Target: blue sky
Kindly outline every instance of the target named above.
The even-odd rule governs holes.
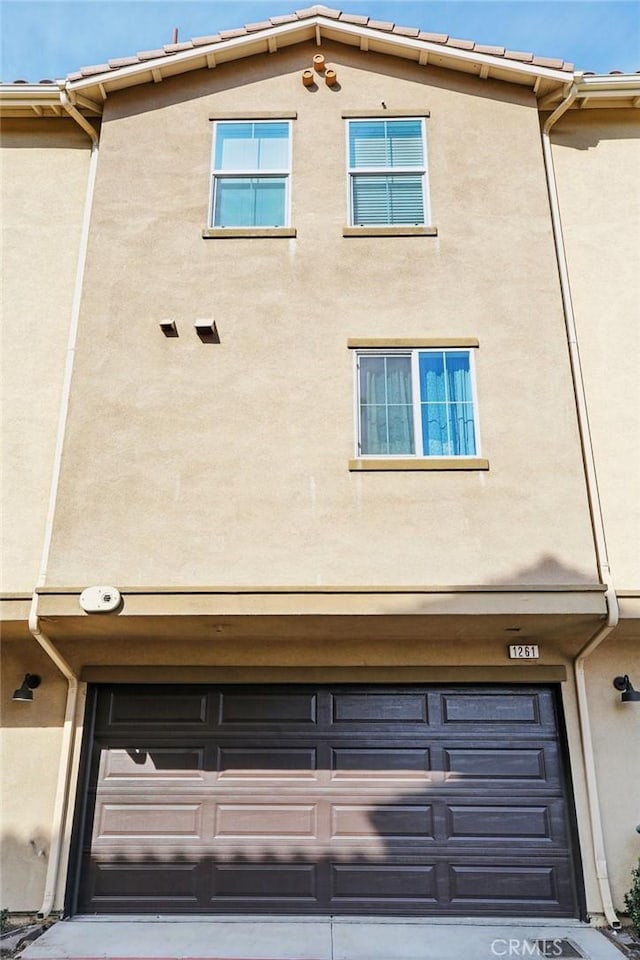
[[[312,5],[313,0],[133,0],[0,0],[0,30],[2,37],[0,78],[7,83],[21,78],[32,82],[63,77],[81,67],[169,44],[174,26],[178,27],[180,40],[206,35]],[[324,0],[328,6],[449,35],[574,62],[578,68],[603,73],[616,69],[631,73],[640,70],[640,0],[439,0]]]

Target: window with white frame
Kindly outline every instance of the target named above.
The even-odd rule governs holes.
[[[467,349],[360,350],[357,355],[358,457],[476,457],[480,453],[472,351]]]
[[[348,166],[350,201],[350,221],[353,226],[401,225],[418,226],[427,224],[426,151],[424,119],[361,119],[348,121]]]
[[[282,227],[289,225],[289,190],[291,159],[291,126],[288,120],[277,121],[217,121],[214,125],[214,139],[210,226],[215,227]]]

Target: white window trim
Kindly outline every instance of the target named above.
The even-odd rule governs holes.
[[[257,119],[250,117],[244,119],[222,120],[213,121],[210,170],[208,223],[210,229],[225,229],[214,225],[216,181],[233,177],[250,179],[255,178],[265,179],[272,178],[285,178],[285,195],[284,212],[285,222],[279,226],[287,229],[291,224],[291,182],[292,160],[292,123],[290,119],[284,118]],[[217,171],[215,167],[215,157],[218,125],[241,124],[247,123],[271,124],[276,123],[281,124],[286,123],[288,130],[288,147],[287,168],[275,170],[231,170]],[[231,226],[227,229],[256,229],[248,225],[246,226]]]
[[[346,182],[348,221],[350,227],[357,227],[362,226],[355,223],[353,209],[353,175],[364,174],[386,176],[396,174],[413,174],[420,173],[422,178],[424,222],[415,226],[429,226],[431,222],[431,211],[428,178],[429,165],[428,160],[425,116],[391,116],[387,117],[373,116],[372,117],[346,118],[345,123],[346,166],[347,174]],[[350,166],[350,140],[349,136],[350,124],[372,122],[381,120],[396,121],[417,121],[421,123],[423,152],[423,164],[419,167],[398,168],[394,167],[370,167],[362,168]],[[366,225],[372,229],[376,227],[395,226],[388,224]],[[395,225],[399,229],[408,225]]]
[[[444,460],[467,461],[476,461],[482,458],[482,451],[479,416],[474,347],[440,346],[433,347],[379,348],[360,348],[354,351],[354,390],[355,456],[356,460],[440,461]],[[469,356],[469,361],[476,446],[475,453],[466,455],[450,454],[424,454],[423,449],[421,406],[419,388],[419,353],[451,353],[453,352],[466,352]],[[361,452],[360,379],[360,356],[411,356],[411,376],[415,454],[399,453],[370,454]]]

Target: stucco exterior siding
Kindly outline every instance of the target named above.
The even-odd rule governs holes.
[[[41,907],[52,836],[52,818],[57,780],[66,689],[66,681],[32,638],[8,639],[5,632],[0,649],[1,669],[2,727],[0,731],[0,756],[2,771],[0,782],[0,856],[2,863],[0,874],[0,899],[4,908],[13,911],[37,911]],[[13,690],[20,685],[26,669],[41,676],[42,683],[32,704],[11,702]]]
[[[635,704],[611,703],[611,683],[615,676],[628,674],[637,687],[640,674],[640,626],[637,617],[637,597],[640,593],[640,505],[638,495],[640,472],[640,430],[637,413],[640,403],[640,183],[640,121],[635,110],[592,109],[569,112],[553,131],[553,153],[574,308],[609,559],[616,588],[631,598],[620,598],[621,618],[619,627],[587,663],[587,682],[607,852],[610,859],[614,900],[621,907],[637,857],[635,825],[640,824],[640,755],[637,748],[640,735],[640,713]]]
[[[640,589],[640,499],[637,494],[640,474],[640,423],[636,412],[640,406],[640,183],[640,122],[635,111],[593,110],[565,114],[553,135],[553,152],[583,371],[611,564],[618,590]]]
[[[335,47],[326,53],[339,75],[340,90],[303,88],[299,75],[315,48],[303,45],[292,50],[118,94],[106,102],[75,367],[77,391],[72,397],[48,583],[332,584],[593,582],[596,578],[534,100],[517,88],[451,76]],[[354,453],[353,357],[346,340],[361,336],[478,337],[477,380],[483,456],[489,458],[489,473],[352,475],[347,466]],[[343,238],[346,221],[345,110],[379,109],[383,100],[389,109],[428,111],[429,188],[438,237]],[[293,125],[292,220],[297,238],[202,240],[207,214],[212,115],[265,109],[298,112]],[[192,328],[197,317],[215,318],[221,343],[202,344]],[[180,337],[165,340],[157,325],[165,316],[175,319]],[[562,536],[549,538],[562,515]]]
[[[631,888],[631,872],[638,864],[638,835],[635,827],[640,824],[640,752],[637,747],[640,740],[640,711],[637,703],[622,703],[616,696],[612,705],[612,681],[614,677],[628,674],[634,683],[640,674],[640,630],[636,624],[634,629],[625,631],[627,636],[614,636],[599,649],[587,663],[587,687],[603,821],[604,836],[612,884],[614,902],[619,910],[624,910],[624,896]]]
[[[73,876],[86,876],[76,854],[88,837],[79,822],[95,800],[79,753],[92,745],[94,685],[139,685],[145,705],[130,717],[131,744],[158,705],[158,685],[209,686],[264,684],[267,699],[281,685],[328,685],[455,687],[494,686],[506,712],[515,711],[523,685],[538,687],[555,707],[554,748],[564,759],[566,776],[556,824],[579,840],[565,847],[567,875],[575,886],[572,914],[599,924],[612,918],[596,874],[606,859],[615,907],[620,912],[637,856],[640,709],[622,702],[611,680],[626,673],[640,687],[640,508],[637,503],[639,282],[638,122],[630,117],[634,78],[581,78],[561,63],[456,61],[453,47],[434,65],[433,50],[388,46],[354,24],[343,34],[318,24],[321,49],[339,82],[303,87],[302,75],[319,49],[308,32],[266,38],[258,31],[178,53],[160,52],[153,77],[142,60],[116,61],[98,82],[95,68],[68,78],[67,99],[46,87],[5,89],[3,142],[5,390],[4,565],[2,605],[2,906],[16,912],[41,909],[49,863],[58,864],[53,911],[74,910]],[[359,349],[439,348],[469,350],[473,358],[481,443],[471,459],[368,461],[356,448],[355,363]],[[290,220],[260,231],[212,228],[209,212],[213,123],[218,119],[287,119],[291,126]],[[429,215],[425,226],[356,227],[348,216],[347,119],[424,117]],[[552,130],[553,154],[580,356],[588,417],[580,426],[565,321],[540,127],[573,78],[577,100]],[[122,602],[109,614],[89,612],[79,603],[83,588],[101,583],[119,588]],[[67,682],[37,640],[64,658],[80,689],[68,756]],[[90,137],[70,120],[51,119],[76,97],[100,139],[90,164]],[[605,636],[585,664],[588,716],[580,714],[574,662],[592,639]],[[593,539],[606,542],[621,620],[609,635],[602,632],[615,618],[604,550],[597,558]],[[11,702],[27,671],[43,678],[30,704]],[[588,493],[581,441],[593,447],[597,485]],[[511,643],[538,644],[538,659],[509,659]],[[590,735],[598,797],[589,805]],[[199,336],[193,324],[205,318],[216,336]],[[593,90],[616,108],[593,109]],[[469,750],[483,734],[474,728],[466,735]],[[603,823],[604,851],[598,849],[598,811]],[[166,336],[159,323],[174,322],[177,335]],[[393,726],[380,733],[395,750]]]
[[[3,121],[1,155],[3,278],[2,308],[3,320],[2,411],[3,454],[2,511],[3,517],[2,590],[31,592],[37,578],[44,533],[72,303],[89,160],[88,139],[71,120],[26,121]]]

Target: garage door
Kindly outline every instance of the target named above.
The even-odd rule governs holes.
[[[576,916],[577,902],[568,800],[553,689],[541,687],[279,687],[113,686],[94,693],[94,722],[83,799],[79,880],[74,901],[78,912],[415,914]]]

